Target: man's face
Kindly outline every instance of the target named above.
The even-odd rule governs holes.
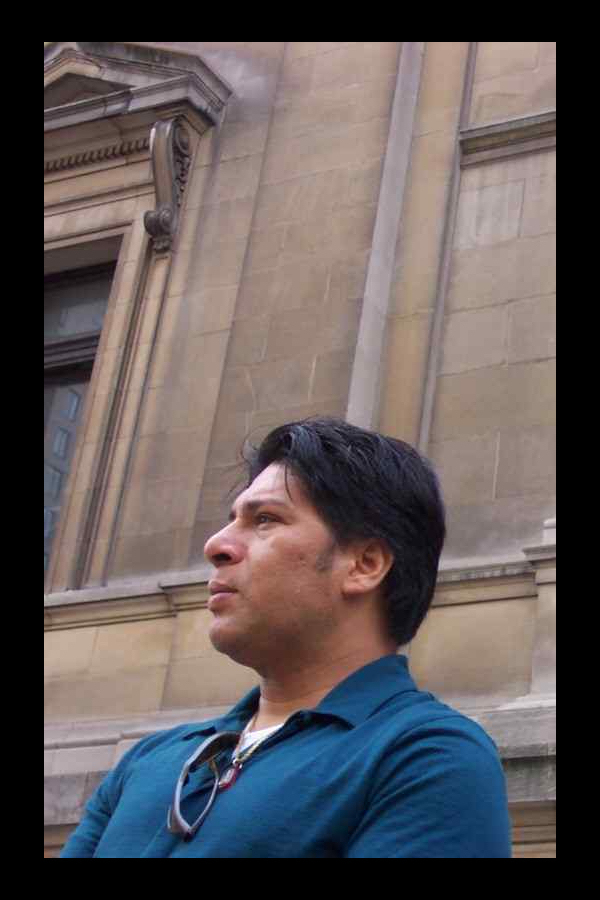
[[[207,541],[204,552],[216,569],[209,585],[211,596],[208,607],[214,618],[210,627],[209,636],[215,648],[241,663],[259,670],[281,655],[306,655],[312,646],[316,654],[325,637],[332,633],[342,613],[341,604],[345,557],[335,543],[329,530],[306,496],[297,478],[289,471],[286,483],[284,466],[272,464],[262,472],[237,499],[232,508],[229,524]]]

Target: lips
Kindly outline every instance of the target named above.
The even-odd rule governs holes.
[[[225,593],[235,593],[235,589],[228,585],[217,581],[210,581],[208,585],[210,594],[214,596],[215,595]]]
[[[222,602],[226,602],[229,596],[237,592],[231,586],[215,581],[210,581],[208,587],[211,595],[208,602],[208,609],[211,611],[218,609]]]

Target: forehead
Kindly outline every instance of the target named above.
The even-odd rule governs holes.
[[[293,507],[303,507],[313,509],[312,504],[306,495],[301,483],[291,470],[287,470],[283,464],[272,463],[257,476],[249,487],[239,495],[234,505],[236,507],[253,501],[273,499]]]

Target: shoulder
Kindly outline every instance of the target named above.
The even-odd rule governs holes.
[[[470,744],[474,744],[496,753],[495,744],[482,727],[473,719],[440,701],[428,692],[416,690],[398,697],[378,710],[373,719],[387,740],[398,746],[407,746],[445,736]]]
[[[380,770],[386,779],[396,773],[401,779],[417,777],[426,771],[428,779],[451,777],[456,781],[487,780],[491,779],[500,785],[504,778],[498,750],[492,739],[478,723],[464,714],[444,704],[426,692],[416,691],[401,697],[378,711],[372,723],[375,727],[380,748]]]
[[[510,856],[510,825],[504,773],[499,755],[493,741],[476,722],[425,693],[416,692],[413,696],[378,712],[379,754],[370,771],[365,816],[353,840],[350,855],[359,856],[450,858],[505,858]]]

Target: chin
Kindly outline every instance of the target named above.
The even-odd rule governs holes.
[[[256,654],[252,652],[251,644],[248,636],[229,628],[222,622],[215,621],[209,630],[208,635],[212,645],[216,651],[227,656],[234,662],[240,665],[254,669],[256,672]]]

